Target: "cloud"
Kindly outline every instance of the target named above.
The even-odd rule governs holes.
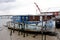
[[[35,1],[39,6],[39,7],[43,9],[47,8],[56,7],[60,7],[60,0],[35,0]]]
[[[22,0],[18,0],[16,1],[16,5],[15,9],[10,9],[9,15],[10,14],[15,15],[28,15],[29,14],[30,15],[31,14],[35,15],[36,13],[36,9],[34,4],[34,0],[33,1],[31,0],[24,0],[20,1]],[[12,14],[12,13],[13,13],[14,14]]]
[[[60,0],[14,0],[12,1],[12,0],[8,1],[8,3],[6,3],[5,1],[2,1],[0,0],[1,1],[1,4],[0,4],[0,10],[1,12],[0,13],[3,13],[4,14],[5,11],[6,16],[8,13],[9,15],[21,15],[22,14],[22,15],[25,15],[25,14],[34,14],[34,15],[36,14],[36,9],[38,8],[34,5],[34,2],[36,2],[41,10],[41,11],[47,11],[49,8],[52,8],[51,10],[55,7],[56,8],[60,7]],[[39,14],[39,12],[37,14]],[[8,12],[8,11],[10,11]],[[14,2],[13,2],[14,1]],[[53,7],[53,8],[52,7]],[[58,9],[59,10],[59,9]]]
[[[14,2],[16,0],[0,0],[0,3],[7,2]]]
[[[0,11],[3,11],[8,10],[15,7],[15,5],[12,1],[11,3],[4,3],[0,4]]]

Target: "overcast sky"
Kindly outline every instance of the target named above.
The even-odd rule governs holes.
[[[0,15],[22,15],[31,14],[32,15],[39,14],[39,12],[37,8],[34,4],[34,2],[36,2],[41,10],[42,11],[47,11],[51,9],[53,12],[53,10],[60,10],[60,0],[0,0]],[[52,9],[50,8],[54,8]],[[36,11],[37,9],[37,13]]]

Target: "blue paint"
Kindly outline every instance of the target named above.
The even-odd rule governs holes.
[[[29,21],[29,16],[21,16],[21,21]]]
[[[14,22],[20,22],[20,23],[24,21],[29,21],[29,16],[13,16],[12,19]]]
[[[19,22],[20,19],[19,16],[13,16],[12,18],[13,22]]]
[[[24,23],[29,24],[36,24],[42,22],[40,21],[24,21]]]
[[[23,22],[27,24],[36,24],[40,22],[41,21],[34,22],[36,21],[29,21],[29,16],[13,16],[12,18],[13,22],[16,22],[23,23]]]

